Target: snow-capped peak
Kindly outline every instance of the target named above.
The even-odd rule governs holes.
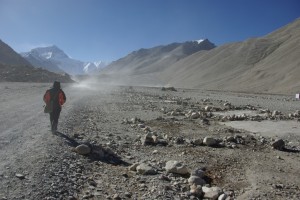
[[[95,61],[97,62],[93,62],[93,63],[97,68],[101,65],[106,64],[102,61]]]
[[[199,44],[205,40],[203,39],[199,39],[201,40],[195,40],[195,42],[197,42]]]
[[[46,52],[42,54],[41,55],[41,56],[47,59],[50,59],[52,56],[53,52]]]
[[[78,74],[89,73],[93,73],[107,66],[109,63],[101,61],[89,62],[85,62],[73,59],[65,53],[65,52],[54,45],[51,46],[34,48],[29,52],[27,52],[21,53],[22,56],[29,59],[37,65],[37,67],[44,66],[46,68],[50,66],[51,70],[53,68],[59,69],[73,75]]]

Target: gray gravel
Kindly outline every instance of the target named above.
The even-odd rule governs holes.
[[[49,131],[48,116],[42,113],[42,95],[49,85],[44,84],[0,83],[1,97],[0,150],[0,199],[194,199],[200,199],[210,194],[201,193],[201,188],[190,188],[188,181],[190,176],[167,172],[164,167],[168,161],[173,160],[181,162],[191,170],[200,169],[204,171],[204,179],[209,187],[215,186],[219,188],[217,195],[227,196],[231,199],[300,199],[299,188],[300,180],[294,177],[300,177],[298,168],[299,160],[299,135],[283,136],[286,146],[283,150],[272,149],[271,142],[275,139],[245,130],[232,128],[221,124],[220,117],[213,116],[204,108],[209,105],[213,109],[228,110],[224,103],[229,102],[236,109],[263,109],[278,110],[283,113],[271,120],[272,116],[265,120],[294,121],[298,119],[287,117],[288,113],[296,111],[298,102],[291,97],[275,95],[258,95],[191,90],[163,91],[159,88],[88,86],[75,87],[65,85],[64,89],[67,96],[67,102],[63,109],[59,126],[59,133],[54,135]],[[74,148],[80,144],[90,145],[92,152],[87,155],[79,155]],[[152,173],[144,174],[128,168],[135,163],[141,164]],[[151,145],[143,145],[141,139],[147,132],[154,136]],[[214,138],[218,144],[210,147],[200,142],[207,136]],[[200,111],[199,117],[194,119],[187,117],[189,110]]]

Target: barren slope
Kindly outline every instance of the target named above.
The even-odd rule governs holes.
[[[249,39],[243,42],[233,43],[224,45],[207,52],[199,52],[188,57],[171,66],[163,73],[162,77],[169,80],[169,84],[180,87],[185,87],[202,88],[218,90],[244,91],[253,92],[284,93],[293,93],[297,92],[300,85],[298,78],[300,74],[300,57],[300,18],[290,24],[264,37]]]
[[[0,83],[1,98],[0,123],[0,199],[32,200],[41,199],[146,199],[202,199],[202,194],[191,194],[187,175],[182,176],[175,173],[167,173],[164,168],[166,161],[175,160],[182,162],[191,170],[206,167],[205,179],[210,186],[217,186],[232,199],[299,199],[299,149],[299,135],[285,132],[284,126],[289,122],[296,122],[296,118],[285,117],[288,113],[293,112],[299,106],[297,102],[286,96],[261,95],[215,92],[196,90],[163,91],[159,88],[131,87],[109,87],[105,85],[92,85],[82,84],[77,87],[64,87],[68,99],[61,114],[58,134],[54,135],[49,131],[49,117],[42,112],[42,96],[49,84]],[[283,113],[276,116],[272,122],[281,122],[283,132],[277,135],[286,141],[286,148],[291,148],[290,151],[273,150],[270,146],[272,138],[247,131],[222,125],[219,117],[204,110],[206,106],[227,111],[255,111],[259,108],[277,109]],[[123,160],[122,164],[104,158],[93,149],[89,155],[78,155],[73,148],[78,142],[107,148]],[[132,163],[146,164],[154,168],[155,174],[147,175],[128,168]],[[143,138],[149,134],[156,134],[159,139],[163,138],[168,145],[142,145]],[[215,138],[220,142],[220,146],[214,147],[193,143],[196,139],[201,141],[206,135]],[[202,113],[196,118],[187,117],[184,113],[188,114],[190,110]],[[271,121],[272,116],[260,121]],[[229,107],[223,104],[231,102]],[[242,121],[249,122],[249,117]],[[299,125],[295,125],[296,129],[300,129]]]

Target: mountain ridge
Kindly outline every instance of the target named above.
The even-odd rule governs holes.
[[[256,93],[266,93],[287,94],[299,93],[300,83],[298,80],[300,75],[300,18],[264,36],[255,38],[250,38],[244,41],[228,43],[208,50],[200,51],[195,52],[177,59],[176,42],[169,46],[169,53],[160,53],[160,57],[153,53],[149,55],[149,51],[154,51],[156,48],[142,49],[131,53],[108,66],[101,74],[102,78],[109,74],[118,84],[131,85],[160,86],[170,85],[175,87],[186,88],[198,88],[208,90],[215,90],[245,92]],[[182,48],[177,50],[183,54]]]
[[[57,73],[68,73],[72,75],[77,75],[87,73],[92,73],[105,67],[106,66],[105,62],[101,61],[91,62],[85,62],[71,58],[62,50],[55,45],[45,47],[40,47],[32,49],[30,52],[24,52],[20,54],[26,59],[33,65],[37,67],[41,67],[47,70]]]
[[[195,54],[193,58],[187,58],[179,64],[186,66],[186,71],[179,75],[173,76],[169,79],[168,83],[179,87],[205,88],[207,89],[239,91],[273,93],[292,93],[297,92],[297,88],[299,88],[300,84],[296,77],[300,75],[300,67],[299,69],[300,60],[298,55],[300,55],[300,33],[299,29],[300,25],[300,18],[291,23],[262,37],[249,39],[245,41],[223,45],[211,51],[207,52],[203,55]],[[169,68],[165,73],[167,74],[180,68],[178,63]],[[198,68],[189,71],[188,69],[194,67],[191,60],[199,64]],[[293,70],[294,74],[288,74]]]
[[[68,74],[58,74],[39,68],[34,67],[26,60],[20,55],[16,52],[8,45],[1,40],[0,41],[0,82],[52,82],[56,80],[63,82],[73,82],[73,81]]]
[[[181,59],[198,51],[206,50],[210,50],[216,46],[207,39],[206,39],[199,43],[196,41],[189,41],[182,43],[172,43],[167,45],[163,45],[157,46],[147,49],[143,48],[132,52],[126,56],[115,61],[108,65],[106,69],[101,72],[108,73],[113,73],[118,72],[130,74],[142,74],[154,72],[158,72],[164,70],[165,67],[176,62]]]
[[[32,66],[29,62],[13,50],[10,46],[5,43],[0,39],[0,63],[4,64],[15,65],[25,65]]]

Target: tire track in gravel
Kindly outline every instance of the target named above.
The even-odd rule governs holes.
[[[55,138],[50,131],[49,120],[48,114],[43,114],[43,103],[42,98],[44,93],[52,84],[35,84],[13,83],[1,83],[0,92],[5,95],[0,97],[4,100],[0,102],[1,111],[0,124],[0,197],[8,199],[23,199],[31,196],[31,191],[35,188],[38,181],[41,168],[41,164],[49,154],[50,149],[58,145]],[[72,106],[72,101],[70,101],[68,106],[65,106],[61,114],[61,119],[68,113]],[[15,175],[17,172],[26,176],[24,180],[18,179]],[[65,91],[68,95],[70,88],[66,88]],[[74,96],[73,101],[79,99]]]

